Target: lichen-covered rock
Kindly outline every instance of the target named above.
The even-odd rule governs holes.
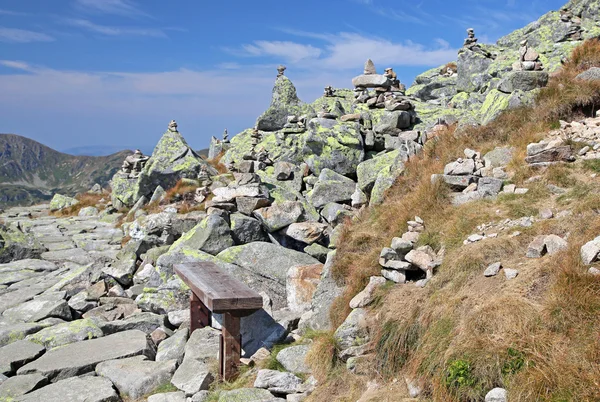
[[[380,171],[393,164],[399,155],[399,150],[395,150],[375,157],[367,160],[359,164],[357,168],[358,187],[364,192],[369,193],[374,185]]]
[[[176,184],[181,178],[197,179],[201,166],[205,166],[210,174],[217,175],[216,170],[207,164],[187,143],[179,132],[170,130],[165,132],[156,146],[152,155],[137,178],[130,178],[124,172],[117,172],[111,181],[112,193],[112,203],[118,208],[122,206],[131,206],[143,196],[150,198],[158,186],[168,190]]]
[[[41,254],[47,250],[36,237],[32,235],[13,228],[8,228],[0,224],[0,263],[8,263],[12,261],[40,258]]]
[[[203,251],[208,253],[214,255],[234,245],[234,241],[231,235],[231,229],[224,219],[217,215],[211,214],[200,222],[199,224],[185,234],[172,245],[171,250],[186,249]]]
[[[492,77],[486,72],[492,63],[492,59],[484,56],[481,53],[468,50],[462,50],[459,54],[457,64],[458,68],[457,89],[460,92],[475,92],[480,90],[486,83],[490,81]]]
[[[293,223],[300,221],[304,211],[303,205],[299,202],[286,201],[282,203],[271,205],[273,206],[257,209],[253,213],[261,222],[268,232],[274,232],[283,228]]]
[[[272,93],[272,99],[269,107],[257,120],[256,125],[258,130],[271,131],[276,131],[282,129],[286,123],[288,115],[298,115],[301,109],[302,103],[297,96],[296,89],[292,82],[285,76],[277,77]]]
[[[547,72],[539,71],[514,71],[505,75],[498,85],[498,90],[505,93],[511,93],[518,90],[529,91],[546,86],[548,82],[549,76]]]
[[[230,214],[230,224],[232,237],[237,245],[245,244],[258,241],[268,241],[268,238],[263,229],[261,223],[256,219],[239,213]]]
[[[50,292],[45,294],[35,297],[30,301],[11,308],[4,311],[3,315],[5,319],[14,322],[33,322],[42,320],[49,317],[56,317],[71,321],[72,316],[71,311],[65,299],[65,292]]]
[[[405,165],[400,158],[396,158],[393,164],[382,169],[378,174],[371,192],[370,205],[377,205],[382,203],[384,199],[385,193],[394,183],[399,176],[404,172]]]
[[[350,201],[355,190],[356,184],[354,181],[338,173],[329,169],[323,169],[320,174],[318,180],[311,191],[307,195],[308,200],[314,207],[319,208],[331,202],[339,202]]]
[[[50,349],[72,343],[101,337],[104,335],[102,331],[94,321],[90,319],[83,319],[56,325],[45,329],[28,336],[24,339],[43,345],[46,349]]]
[[[59,194],[55,194],[50,203],[50,209],[54,211],[62,210],[62,209],[75,205],[79,203],[79,201],[71,197],[66,196]]]
[[[509,108],[509,103],[510,95],[504,93],[497,90],[498,89],[493,89],[488,93],[482,106],[480,111],[481,119],[481,124],[486,124],[490,122],[500,115],[500,113]]]
[[[234,264],[258,275],[255,279],[248,278],[244,281],[252,288],[256,290],[264,290],[272,298],[275,310],[285,306],[287,298],[286,291],[286,280],[289,269],[295,266],[307,266],[319,264],[320,265],[319,261],[306,254],[270,243],[260,242],[254,242],[245,245],[232,247],[218,254],[217,259],[230,264]]]
[[[313,119],[308,123],[309,131],[299,138],[298,147],[289,151],[282,159],[288,159],[292,162],[304,161],[314,174],[319,174],[325,168],[330,169],[342,175],[354,174],[358,165],[364,158],[363,140],[358,123],[349,122],[345,123],[326,119]]]
[[[366,319],[367,310],[360,308],[356,308],[350,313],[342,325],[336,329],[334,335],[341,349],[344,350],[353,346],[359,346],[365,343],[368,335]]]

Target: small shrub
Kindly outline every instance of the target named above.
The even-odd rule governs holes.
[[[506,376],[509,375],[513,375],[517,373],[524,367],[526,363],[525,354],[517,349],[511,348],[507,348],[507,359],[504,364],[502,368],[502,374]]]
[[[449,389],[458,390],[462,388],[469,388],[474,386],[477,382],[472,373],[472,369],[470,364],[467,360],[461,359],[450,361],[446,370],[445,384]]]

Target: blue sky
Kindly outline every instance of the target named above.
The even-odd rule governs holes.
[[[365,59],[372,58],[379,71],[390,65],[408,87],[417,73],[454,60],[469,27],[474,27],[481,42],[491,42],[563,5],[567,0],[414,0],[304,0],[300,1],[270,0],[0,0],[0,132],[24,135],[59,150],[88,145],[113,145],[152,149],[172,118],[178,121],[180,130],[194,148],[207,148],[211,135],[220,136],[226,127],[232,135],[253,125],[257,116],[268,107],[277,64],[283,63],[288,67],[286,74],[295,84],[302,100],[310,102],[322,94],[323,86],[350,87],[352,77],[361,73]]]

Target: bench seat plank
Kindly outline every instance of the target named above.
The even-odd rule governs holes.
[[[249,288],[246,284],[231,276],[222,270],[215,264],[211,262],[194,262],[196,263],[176,264],[173,269],[185,283],[190,287],[192,291],[204,304],[211,311],[218,314],[228,312],[235,315],[237,311],[241,313],[245,311],[255,311],[263,307],[263,299],[257,292]]]

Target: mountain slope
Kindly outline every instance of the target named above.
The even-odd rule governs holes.
[[[0,134],[0,205],[4,206],[22,204],[27,204],[51,198],[54,193],[58,192],[70,194],[89,189],[95,182],[104,186],[120,166],[128,151],[124,151],[103,157],[74,156],[61,153],[28,138],[11,134]]]

